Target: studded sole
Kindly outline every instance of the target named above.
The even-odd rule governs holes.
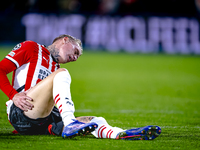
[[[159,136],[161,133],[161,128],[157,126],[148,126],[140,128],[139,128],[133,132],[131,133],[121,132],[116,139],[132,140],[152,140]]]
[[[65,138],[72,138],[79,135],[79,136],[83,136],[89,134],[95,130],[98,126],[97,124],[93,123],[89,123],[83,126],[79,129],[70,134],[66,134],[62,136]]]

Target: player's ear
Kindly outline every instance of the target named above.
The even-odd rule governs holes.
[[[64,37],[63,39],[63,43],[68,43],[69,42],[69,38],[68,37]]]

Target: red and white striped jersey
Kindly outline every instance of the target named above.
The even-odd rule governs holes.
[[[17,68],[14,72],[12,82],[14,89],[18,91],[19,92],[25,91],[31,87],[35,86],[37,83],[45,78],[50,74],[59,68],[59,66],[53,59],[49,51],[43,46],[35,42],[31,41],[26,41],[24,42],[19,44],[15,46],[13,50],[6,56],[6,58],[13,62],[16,66]]]
[[[59,64],[56,63],[50,53],[44,46],[32,41],[25,41],[15,46],[13,50],[5,57],[11,61],[16,65],[17,69],[13,72],[13,76],[12,83],[14,89],[18,92],[22,92],[28,90],[29,88],[34,86],[53,72],[59,68]],[[7,106],[12,104],[8,104],[13,101],[8,101],[10,102],[6,102]]]

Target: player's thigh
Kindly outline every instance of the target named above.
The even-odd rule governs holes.
[[[58,72],[64,71],[66,70],[61,68],[54,72],[46,78],[40,82],[30,90],[27,94],[27,96],[31,97],[33,100],[33,102],[31,102],[34,106],[35,107],[31,110],[29,110],[26,112],[23,113],[30,118],[34,119],[47,117],[51,112],[55,104],[53,98],[53,80],[55,76]]]

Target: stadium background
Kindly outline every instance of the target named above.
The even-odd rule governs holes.
[[[41,0],[22,0],[20,1],[5,1],[0,7],[0,43],[3,44],[17,43],[26,40],[31,40],[48,45],[50,44],[53,38],[62,33],[68,33],[81,39],[85,47],[93,50],[100,49],[100,50],[105,49],[111,51],[115,51],[140,52],[144,53],[155,52],[178,53],[185,54],[200,54],[199,29],[199,0],[150,0]]]
[[[1,149],[56,149],[109,149],[167,149],[200,149],[200,103],[199,99],[200,95],[200,61],[199,56],[200,52],[199,33],[199,0],[88,0],[22,0],[18,1],[8,0],[0,4],[0,60],[2,60],[16,44],[25,40],[33,40],[42,44],[50,44],[53,38],[60,34],[67,33],[78,37],[83,41],[84,47],[84,53],[76,62],[67,64],[60,66],[68,69],[72,78],[71,91],[76,110],[75,116],[102,116],[107,120],[110,125],[120,127],[126,129],[148,125],[159,125],[162,129],[161,135],[153,141],[129,141],[102,139],[96,139],[91,136],[79,137],[64,140],[60,137],[50,136],[24,136],[12,134],[13,128],[8,122],[5,103],[8,99],[6,95],[0,90],[0,145]],[[7,76],[11,79],[12,73]]]

